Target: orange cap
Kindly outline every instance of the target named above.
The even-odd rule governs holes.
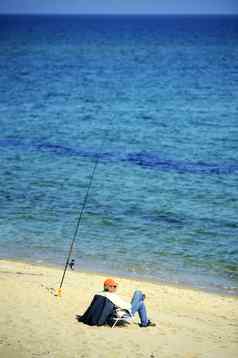
[[[117,286],[118,285],[115,280],[111,279],[113,278],[109,278],[104,281],[104,286]]]

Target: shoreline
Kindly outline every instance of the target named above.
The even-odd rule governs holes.
[[[101,276],[114,276],[134,281],[152,283],[161,286],[167,286],[171,287],[191,290],[217,295],[223,297],[238,297],[238,289],[237,287],[227,290],[227,289],[214,286],[210,287],[205,287],[198,286],[183,282],[177,282],[150,277],[137,274],[131,274],[131,276],[129,272],[122,273],[124,272],[113,270],[109,271],[101,269],[86,267],[82,266],[82,269],[77,268],[72,271],[75,272],[89,274]],[[36,261],[24,259],[6,258],[1,258],[0,256],[0,261],[7,261],[15,263],[22,263],[32,265],[32,266],[47,267],[59,270],[63,273],[64,265],[43,261],[38,260]],[[68,268],[66,275],[67,277],[68,271],[73,272]],[[60,282],[60,276],[59,279]]]
[[[0,274],[1,290],[0,309],[2,313],[0,319],[0,356],[11,358],[118,358],[122,357],[157,358],[236,358],[238,351],[238,341],[237,337],[238,329],[238,297],[226,296],[185,288],[113,276],[119,282],[118,295],[129,302],[135,289],[142,290],[146,295],[146,304],[149,318],[158,325],[144,329],[138,328],[139,319],[137,315],[131,324],[126,328],[90,327],[76,321],[75,315],[83,313],[91,301],[94,294],[102,289],[102,284],[106,276],[101,273],[89,273],[73,271],[67,276],[63,286],[62,297],[55,297],[54,293],[62,272],[59,268],[0,259]]]

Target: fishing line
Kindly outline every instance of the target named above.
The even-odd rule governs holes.
[[[99,150],[95,160],[89,180],[89,181],[86,193],[84,197],[84,198],[79,216],[74,233],[73,238],[71,242],[69,250],[65,264],[63,274],[61,279],[59,288],[57,289],[56,296],[61,296],[62,292],[62,288],[65,277],[69,264],[73,249],[78,233],[80,225],[81,220],[86,206],[89,194],[91,188],[98,163],[99,163],[100,155],[104,146],[107,136],[108,132],[106,132]]]

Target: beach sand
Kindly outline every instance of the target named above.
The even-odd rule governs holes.
[[[221,358],[238,357],[238,298],[208,293],[187,288],[152,283],[116,277],[119,282],[118,292],[122,298],[129,300],[134,290],[139,289],[146,293],[146,302],[150,318],[157,323],[157,327],[143,328],[138,327],[138,316],[130,326],[121,328],[99,327],[89,327],[75,320],[75,315],[84,313],[95,292],[99,292],[105,276],[98,274],[68,271],[66,276],[62,298],[56,297],[52,294],[51,288],[56,288],[63,272],[59,268],[36,266],[20,262],[0,260],[0,358],[35,358],[39,357],[54,358],[90,358],[145,357],[149,358],[178,357],[190,358],[207,357]]]

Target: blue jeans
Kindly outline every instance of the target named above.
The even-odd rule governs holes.
[[[142,326],[146,326],[148,322],[147,314],[146,309],[144,302],[144,296],[142,292],[140,291],[135,291],[133,297],[131,301],[131,311],[133,316],[138,312]]]

